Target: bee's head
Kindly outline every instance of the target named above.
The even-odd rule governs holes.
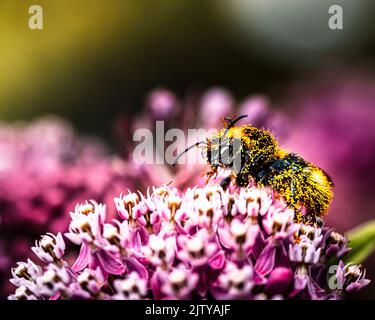
[[[228,126],[220,130],[218,134],[207,140],[207,142],[202,141],[198,142],[184,150],[176,159],[174,165],[176,164],[178,159],[185,153],[191,149],[197,146],[202,144],[206,145],[202,152],[203,157],[213,166],[224,166],[229,165],[229,162],[236,148],[240,148],[241,139],[229,138],[228,134],[231,130],[235,129],[233,125],[248,115],[243,115],[233,120],[226,118],[224,119],[229,122]]]
[[[204,157],[210,165],[220,165],[220,144],[216,142],[217,141],[213,138],[209,139],[208,140],[207,146],[202,152],[203,159]]]
[[[215,135],[210,139],[208,139],[206,150],[206,156],[207,160],[211,165],[216,166],[231,166],[234,159],[236,155],[240,153],[242,148],[242,131],[241,127],[234,127],[234,124],[243,118],[248,116],[244,115],[234,120],[226,119],[229,123],[228,126],[222,129]]]
[[[241,138],[232,138],[234,137],[226,138],[219,138],[216,136],[209,140],[206,149],[206,155],[208,163],[212,166],[216,167],[220,167],[237,171],[241,169],[242,165],[242,155],[243,147]]]

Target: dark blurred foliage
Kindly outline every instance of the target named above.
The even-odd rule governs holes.
[[[279,59],[277,50],[267,50],[260,41],[247,35],[239,36],[245,27],[238,26],[238,18],[231,9],[232,3],[241,5],[241,1],[172,1],[162,0],[150,2],[145,0],[47,1],[42,0],[37,2],[44,8],[44,30],[34,31],[27,28],[28,8],[34,1],[3,1],[1,5],[1,33],[3,37],[0,59],[4,71],[0,79],[2,86],[0,93],[2,104],[0,108],[1,119],[27,119],[41,114],[50,113],[62,115],[73,121],[78,130],[109,136],[114,117],[120,112],[129,111],[138,112],[144,101],[145,93],[156,86],[167,86],[182,96],[190,90],[199,90],[214,85],[229,87],[239,99],[251,93],[267,94],[275,101],[289,83],[325,67],[328,62],[356,64],[369,59],[375,51],[374,38],[370,33],[375,23],[367,24],[367,29],[359,28],[361,21],[368,23],[368,17],[352,22],[347,28],[355,27],[356,32],[347,31],[353,41],[361,37],[365,40],[357,46],[344,45],[324,51],[321,55],[313,51],[311,55],[301,54],[297,51],[289,60]],[[296,20],[296,27],[310,37],[310,31],[320,32],[319,38],[329,35],[332,43],[345,29],[336,33],[328,29],[327,24],[329,15],[325,6],[321,18],[316,20],[316,25],[304,24]],[[269,7],[270,23],[278,19],[279,6]],[[301,11],[300,15],[312,16],[310,12]],[[259,1],[254,1],[254,8],[261,6]],[[369,1],[363,1],[363,7],[369,5]],[[348,6],[347,1],[339,1]],[[284,37],[288,37],[287,29]]]

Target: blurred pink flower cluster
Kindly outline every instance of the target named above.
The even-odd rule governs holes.
[[[125,179],[126,173],[123,162],[108,155],[103,144],[93,139],[79,137],[68,123],[56,117],[46,117],[27,124],[21,123],[0,125],[0,252],[0,267],[1,283],[6,283],[9,276],[9,268],[17,259],[25,257],[29,252],[29,247],[37,235],[48,230],[53,233],[66,229],[68,221],[67,213],[74,207],[77,202],[93,198],[104,202],[108,197],[112,198],[132,180]],[[2,296],[6,289],[1,285]]]
[[[120,220],[114,219],[112,223],[107,223],[105,206],[92,201],[77,205],[71,216],[70,225],[65,237],[81,248],[74,265],[64,259],[65,242],[61,233],[43,235],[32,249],[42,264],[36,264],[31,260],[21,262],[13,269],[11,282],[17,287],[16,292],[8,297],[13,300],[60,299],[208,299],[339,299],[348,292],[356,292],[368,284],[363,268],[359,265],[345,265],[342,261],[330,274],[331,258],[339,259],[349,251],[346,238],[330,229],[295,223],[293,210],[287,208],[277,194],[265,189],[231,187],[225,191],[217,183],[203,188],[194,187],[183,193],[168,187],[155,188],[146,194],[130,192],[114,199]],[[327,282],[333,276],[335,281]]]

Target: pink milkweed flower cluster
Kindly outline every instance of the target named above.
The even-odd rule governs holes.
[[[99,141],[79,136],[68,122],[56,117],[45,117],[28,123],[0,124],[0,297],[9,293],[8,280],[8,271],[11,265],[27,256],[27,249],[38,235],[47,230],[55,234],[64,230],[67,226],[69,217],[66,213],[77,203],[89,199],[95,199],[106,204],[109,214],[114,212],[113,197],[126,188],[138,189],[145,191],[149,185],[159,185],[173,180],[178,187],[185,190],[188,185],[204,184],[204,180],[201,176],[203,165],[173,167],[166,165],[140,165],[134,162],[131,156],[134,147],[132,136],[133,131],[140,127],[154,130],[155,121],[164,119],[166,128],[180,128],[186,131],[191,128],[216,128],[222,126],[222,118],[228,115],[247,113],[252,124],[280,130],[283,116],[270,110],[267,100],[261,96],[254,96],[237,103],[231,93],[221,88],[213,88],[198,96],[189,93],[184,101],[167,89],[157,88],[148,95],[144,114],[136,118],[130,116],[126,118],[129,124],[121,127],[129,130],[131,134],[129,138],[122,131],[120,138],[124,148],[126,157],[121,153],[122,158],[109,155],[104,145]]]
[[[92,197],[105,202],[108,198],[112,198],[130,182],[130,178],[125,179],[124,163],[108,154],[105,147],[98,141],[91,138],[84,138],[77,135],[68,123],[56,117],[45,117],[28,123],[0,124],[0,276],[0,297],[9,291],[8,285],[9,269],[15,262],[26,257],[28,249],[38,235],[46,230],[56,233],[65,229],[68,223],[66,213],[76,203]]]
[[[340,260],[349,250],[346,237],[328,228],[296,223],[294,218],[295,212],[287,207],[281,198],[273,191],[256,187],[240,188],[233,186],[224,191],[218,184],[211,184],[204,187],[195,187],[184,192],[165,186],[150,189],[144,194],[127,192],[114,199],[119,218],[108,221],[105,206],[94,201],[87,201],[76,206],[66,233],[54,235],[49,233],[39,238],[32,249],[41,262],[37,263],[29,259],[13,268],[11,281],[17,288],[8,299],[204,299],[339,299],[349,292],[356,291],[369,284],[361,265],[346,265]],[[66,238],[80,248],[75,263],[69,263],[64,256]],[[341,262],[331,273],[329,261],[336,260]]]

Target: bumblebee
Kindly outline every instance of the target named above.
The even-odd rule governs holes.
[[[231,169],[231,174],[220,183],[224,189],[233,181],[240,187],[246,187],[253,183],[260,187],[270,187],[283,197],[288,207],[292,208],[296,213],[296,221],[301,222],[307,222],[321,224],[333,197],[333,181],[323,170],[294,153],[289,152],[279,147],[277,141],[270,131],[249,125],[235,126],[238,121],[248,116],[243,115],[233,120],[226,118],[227,125],[206,141],[200,141],[189,147],[176,158],[175,163],[186,152],[199,145],[205,145],[203,150],[211,169],[207,172],[208,179],[217,174],[219,168]]]

